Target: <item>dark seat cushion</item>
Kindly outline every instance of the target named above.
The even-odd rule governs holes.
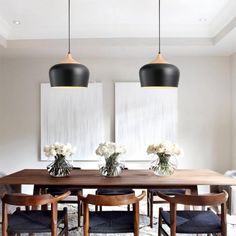
[[[34,210],[30,211],[16,211],[12,214],[7,216],[9,221],[8,224],[8,232],[11,233],[33,233],[50,232],[51,230],[51,211],[41,211]],[[58,225],[62,223],[63,222],[64,212],[62,211],[58,211]]]
[[[134,190],[130,189],[97,189],[96,194],[99,195],[120,195],[131,194],[135,193]]]
[[[60,195],[68,191],[72,192],[71,193],[71,195],[73,195],[77,196],[78,192],[80,192],[83,190],[77,187],[73,187],[57,186],[52,186],[51,188],[51,186],[47,188],[47,193],[51,194],[52,196],[59,195]]]
[[[176,222],[176,232],[179,233],[194,233],[192,234],[199,233],[219,233],[221,230],[221,225],[219,217],[213,212],[209,210],[207,211],[177,211]],[[161,215],[167,225],[170,227],[170,212],[168,211],[162,211]]]
[[[100,212],[90,212],[90,223],[89,232],[92,233],[124,233],[133,232],[134,230],[134,212],[132,211],[104,211]]]
[[[157,195],[157,192],[160,192],[166,195],[170,195],[181,194],[185,194],[185,191],[187,190],[183,189],[147,189],[152,193],[154,194],[152,195]]]

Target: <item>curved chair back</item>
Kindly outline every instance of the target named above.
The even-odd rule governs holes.
[[[157,192],[157,195],[170,203],[177,204],[189,205],[196,206],[209,206],[218,205],[226,203],[226,202],[228,198],[228,193],[225,191],[224,191],[220,193],[216,193],[201,195],[182,195],[178,194],[170,196],[164,194],[160,192]]]
[[[145,191],[143,191],[139,196],[135,196],[135,193],[123,195],[94,195],[88,194],[87,197],[84,197],[80,195],[78,197],[80,200],[87,204],[90,204],[100,206],[118,206],[125,205],[134,204],[138,202],[143,199],[145,195]]]
[[[3,203],[12,205],[17,206],[36,206],[50,204],[55,203],[69,196],[70,194],[69,190],[68,192],[65,193],[61,195],[54,197],[53,196],[49,194],[37,195],[16,194],[6,194],[2,197],[2,201]]]
[[[30,205],[32,208],[32,210],[36,210],[38,206],[41,206],[47,204],[51,204],[51,217],[50,215],[51,223],[51,235],[55,236],[57,233],[58,215],[57,206],[57,202],[69,196],[70,192],[69,191],[61,195],[54,197],[49,194],[39,195],[12,194],[5,194],[2,198],[2,220],[3,218],[2,227],[2,236],[8,236],[8,227],[9,229],[8,221],[11,220],[16,222],[19,217],[20,213],[15,217],[9,218],[8,211],[8,205],[21,206],[25,206],[27,211],[32,212],[28,210],[30,210]],[[34,222],[34,227],[36,224],[40,233],[45,229],[43,223],[38,224],[38,220],[44,220],[47,224],[47,218],[45,221],[45,218],[41,219],[42,215],[38,216],[35,214],[41,211],[33,212],[33,216],[38,219]],[[24,221],[27,227],[24,224],[22,229],[17,222],[18,228],[14,228],[14,230],[26,230],[26,232],[28,227],[29,230],[28,233],[31,233],[32,230],[36,230],[31,227],[29,229],[29,225],[33,225],[27,221],[31,219],[29,215],[27,217],[28,220]],[[64,223],[65,227],[62,230],[62,232],[68,232],[68,228],[67,211],[68,210],[64,209]],[[26,218],[24,214],[25,213],[21,213],[22,218]],[[19,207],[17,212],[21,212]],[[41,227],[44,229],[40,231]],[[45,231],[45,232],[49,232],[49,231]],[[48,215],[43,215],[46,216]]]
[[[84,225],[83,229],[84,233],[84,236],[88,236],[89,235],[90,221],[91,214],[89,214],[89,209],[88,205],[91,204],[97,206],[119,206],[124,205],[133,204],[133,209],[134,213],[132,217],[134,221],[133,228],[134,235],[137,236],[139,235],[139,201],[143,199],[146,194],[144,190],[139,196],[135,196],[135,194],[117,195],[87,195],[87,197],[84,197],[79,194],[78,196],[78,200],[82,201],[84,204]],[[105,212],[95,212],[95,214],[102,214]],[[131,213],[125,212],[125,216],[126,215]],[[104,226],[103,228],[103,233],[106,233],[104,231]],[[107,233],[111,233],[109,230]]]
[[[220,227],[221,235],[226,236],[227,234],[226,219],[226,202],[228,198],[228,195],[226,191],[222,191],[224,192],[202,195],[181,195],[177,194],[172,196],[168,196],[160,192],[157,192],[157,195],[166,200],[170,205],[170,213],[169,217],[170,221],[170,228],[171,236],[175,236],[176,234],[177,220],[177,204],[189,205],[196,206],[221,206],[221,211],[220,220],[221,218]],[[160,208],[159,213],[159,223],[158,230],[159,234],[164,233],[162,234],[168,235],[164,229],[162,227],[162,214],[163,210],[164,209]],[[193,231],[189,232],[188,228],[188,233],[197,233]],[[214,232],[208,232],[211,233],[216,233]],[[183,229],[181,229],[182,233]]]

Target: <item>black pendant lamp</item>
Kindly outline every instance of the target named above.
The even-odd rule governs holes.
[[[68,0],[68,54],[64,61],[62,63],[58,64],[55,65],[50,68],[49,73],[51,87],[88,87],[89,75],[89,71],[87,67],[81,64],[72,58],[72,56],[70,50],[70,0]]]
[[[159,1],[159,51],[157,56],[155,60],[152,62],[143,66],[140,70],[139,72],[141,87],[178,87],[180,73],[178,68],[174,65],[168,63],[163,57],[161,53],[160,30],[160,0]]]

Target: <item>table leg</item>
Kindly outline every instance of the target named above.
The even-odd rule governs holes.
[[[196,184],[194,187],[193,185],[190,189],[190,191],[191,195],[197,195],[198,193],[198,188]]]
[[[191,186],[190,188],[186,190],[186,194],[195,195],[199,194],[198,193],[198,189],[197,186]],[[187,205],[185,205],[184,208],[184,210],[190,210],[191,206]],[[193,208],[194,210],[194,207]]]
[[[34,185],[34,188],[33,195],[39,195],[40,194],[40,190],[42,188],[38,185]]]
[[[34,185],[33,195],[36,195],[45,194],[44,189],[43,191],[41,190],[45,188],[41,188],[43,187],[39,185]],[[41,208],[41,210],[48,210],[48,209],[47,205],[42,205]],[[38,208],[38,206],[36,206],[32,207],[33,210],[37,210]]]

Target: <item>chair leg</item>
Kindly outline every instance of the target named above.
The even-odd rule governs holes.
[[[95,211],[102,211],[102,206],[95,205]]]
[[[150,216],[150,212],[149,199],[149,190],[147,190],[147,216]]]
[[[161,230],[162,226],[162,221],[161,212],[163,209],[164,208],[159,208],[159,212],[158,225],[158,236],[161,236],[162,234]]]
[[[153,228],[153,195],[154,194],[150,193],[150,227]]]
[[[78,214],[78,227],[82,226],[80,225],[81,215],[81,209],[82,205],[81,207],[81,202],[82,201],[78,200],[78,205],[77,203],[78,209],[77,208]]]
[[[133,205],[134,217],[134,236],[139,236],[139,224],[140,220],[139,209],[139,203],[134,203],[136,204],[131,204]]]
[[[48,210],[48,205],[42,205],[41,209],[44,211]]]
[[[127,210],[130,211],[130,205],[127,205]]]
[[[64,226],[65,230],[64,235],[67,236],[69,235],[68,230],[68,215],[67,208],[62,209],[64,210],[64,215],[65,213],[64,220]]]
[[[82,226],[81,225],[81,217],[83,214],[83,202],[78,199],[78,204],[77,202],[78,206],[78,227]],[[78,192],[78,194],[83,195],[83,190],[82,190]]]
[[[84,215],[83,220],[84,223],[83,224],[83,232],[84,234],[82,235],[87,236],[89,236],[89,211],[88,204],[84,203],[83,206],[83,217]]]

